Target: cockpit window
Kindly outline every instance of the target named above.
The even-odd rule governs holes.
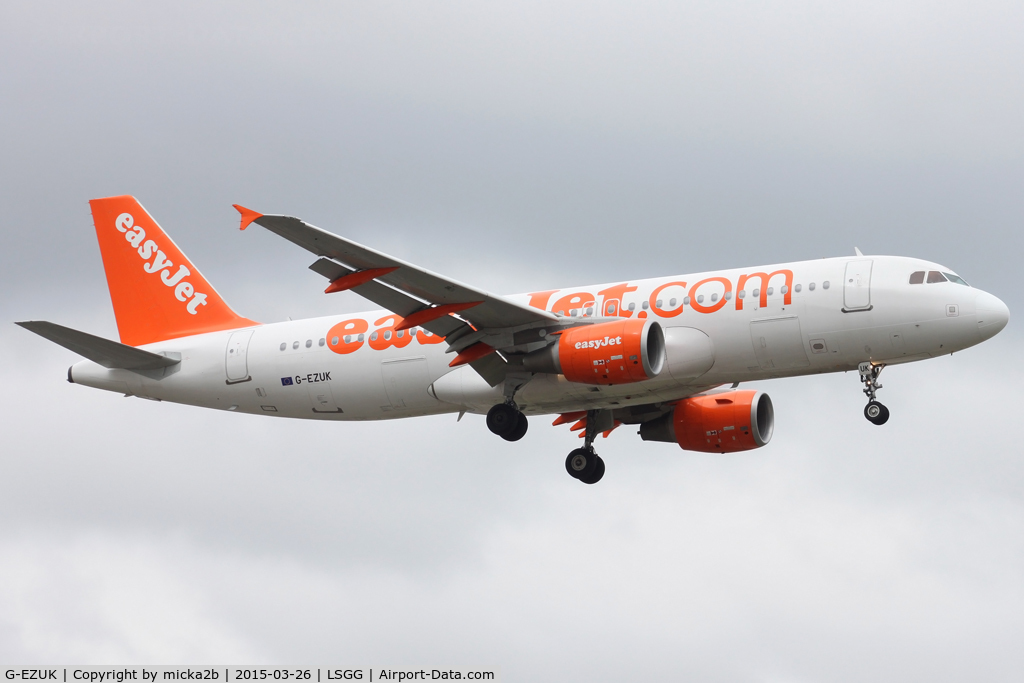
[[[952,273],[947,272],[942,274],[951,282],[970,287],[970,285],[960,277]]]
[[[916,271],[910,275],[909,284],[922,284],[924,281],[925,271]]]
[[[941,272],[937,271],[928,271],[927,282],[930,283],[938,283],[946,281],[946,279]]]

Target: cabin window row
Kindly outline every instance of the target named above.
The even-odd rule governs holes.
[[[615,315],[615,303],[610,303],[606,310],[606,315]],[[676,307],[679,298],[669,298],[668,303],[670,308]],[[654,304],[656,308],[662,308],[665,303],[663,299],[657,299]],[[631,301],[625,308],[630,312],[635,311],[636,304]],[[750,293],[754,298],[759,297],[761,293],[760,288],[756,288]],[[683,305],[690,305],[692,297],[686,296],[682,298]],[[780,294],[785,295],[789,293],[789,287],[784,285],[780,289]],[[710,302],[716,302],[719,298],[719,293],[711,293]],[[642,301],[641,310],[648,310],[650,306],[649,301]],[[774,296],[775,287],[767,287],[767,296]],[[697,296],[697,304],[705,302],[705,295],[701,294]],[[742,299],[746,298],[746,290],[738,291],[738,297]],[[793,287],[795,292],[802,292],[802,284],[797,284]],[[727,301],[732,299],[732,291],[724,293],[724,297]],[[575,318],[579,309],[570,309],[569,315]],[[585,316],[592,315],[593,309],[588,307],[584,311]],[[811,282],[807,288],[813,292],[816,288],[816,283]],[[824,281],[821,286],[825,289],[829,289],[830,281]]]
[[[330,341],[330,346],[336,346],[343,341],[346,345],[354,341],[360,342],[364,342],[365,338],[365,334],[361,333],[357,335],[346,335],[340,338],[337,336],[332,337]],[[407,334],[411,337],[415,336],[419,330],[415,327],[408,330],[403,330],[395,332],[388,330],[383,333],[384,340],[390,340],[394,334],[397,338],[402,338]],[[375,331],[370,334],[370,340],[378,340],[379,332]],[[324,337],[318,340],[318,346],[323,347],[328,342]],[[295,350],[299,349],[301,345],[299,341],[294,341],[291,346]],[[280,343],[280,351],[284,351],[289,347],[287,342]],[[305,343],[305,348],[312,348],[313,341],[309,338]],[[423,331],[426,336],[433,336],[431,332],[424,330]]]

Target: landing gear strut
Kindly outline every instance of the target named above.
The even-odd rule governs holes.
[[[587,414],[587,420],[584,437],[584,446],[569,453],[565,463],[568,474],[586,484],[594,484],[601,480],[605,472],[605,464],[602,458],[596,454],[593,448],[593,442],[599,432],[599,416],[602,411],[590,410]]]
[[[876,392],[883,387],[877,380],[885,366],[881,364],[876,365],[870,362],[861,362],[858,367],[861,382],[865,385],[863,390],[869,400],[864,410],[865,418],[876,425],[885,424],[889,418],[889,409],[876,400]]]
[[[508,441],[518,441],[526,434],[528,427],[528,419],[518,408],[512,401],[495,405],[487,412],[486,423],[490,431]]]

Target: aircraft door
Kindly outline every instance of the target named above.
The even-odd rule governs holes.
[[[871,310],[870,296],[870,282],[873,262],[869,260],[848,261],[846,268],[844,283],[844,311]]]
[[[247,353],[249,342],[254,330],[249,329],[235,332],[230,335],[226,349],[225,362],[225,368],[228,384],[243,382],[251,380],[247,368]]]

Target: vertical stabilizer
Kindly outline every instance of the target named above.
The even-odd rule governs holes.
[[[245,327],[258,324],[235,313],[133,196],[120,196],[91,200],[90,204],[121,342],[135,346],[207,332]]]

